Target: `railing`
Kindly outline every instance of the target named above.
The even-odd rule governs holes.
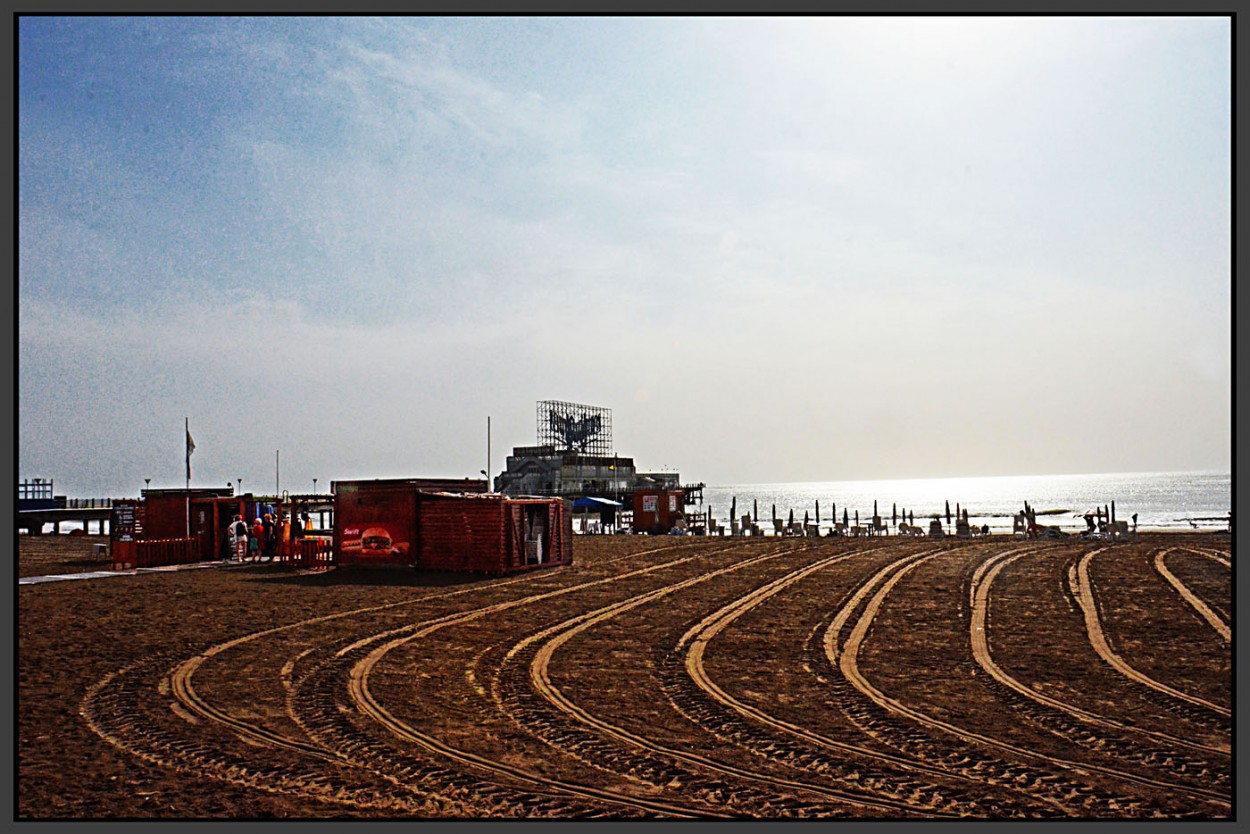
[[[328,538],[314,537],[298,538],[293,541],[281,542],[279,546],[279,560],[292,567],[303,569],[327,569],[333,566],[333,541]]]
[[[194,563],[200,561],[200,540],[193,537],[134,541],[128,542],[114,542],[112,548],[112,566],[114,570],[137,568],[156,567]]]
[[[106,509],[111,508],[114,499],[110,498],[76,498],[72,499],[66,499],[64,506],[65,509]]]

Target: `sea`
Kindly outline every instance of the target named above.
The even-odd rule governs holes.
[[[749,513],[766,527],[773,516],[788,522],[792,509],[796,521],[818,522],[822,532],[832,527],[835,512],[839,521],[870,523],[874,513],[894,530],[894,518],[912,520],[926,528],[935,514],[946,524],[948,506],[952,520],[956,511],[968,510],[969,522],[978,527],[988,525],[992,533],[1011,533],[1013,517],[1028,504],[1036,511],[1038,523],[1075,533],[1087,529],[1084,514],[1114,508],[1115,519],[1133,523],[1134,514],[1140,531],[1171,532],[1198,530],[1213,532],[1231,528],[1232,486],[1231,472],[1198,471],[945,478],[705,485],[701,503],[687,508],[689,512],[708,512],[727,527],[734,502],[738,518]]]
[[[827,532],[836,517],[868,524],[876,511],[893,532],[896,518],[912,520],[926,528],[933,514],[945,521],[948,503],[952,520],[956,511],[967,509],[971,525],[988,525],[992,533],[1011,533],[1013,516],[1023,510],[1026,502],[1036,511],[1038,523],[1075,533],[1086,529],[1085,512],[1109,511],[1114,501],[1116,519],[1131,522],[1135,513],[1139,531],[1172,532],[1195,530],[1210,532],[1230,529],[1232,506],[1232,480],[1230,472],[1197,471],[1100,474],[1016,476],[705,485],[701,503],[686,507],[688,512],[712,512],[712,516],[728,528],[732,506],[740,519],[746,513],[767,523],[774,516],[787,522],[792,509],[798,522],[805,518]],[[83,526],[76,522],[61,522],[62,533]]]

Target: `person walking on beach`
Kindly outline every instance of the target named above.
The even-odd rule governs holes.
[[[230,528],[230,532],[233,548],[233,559],[241,562],[246,558],[248,537],[246,524],[242,519],[240,515],[236,514]]]

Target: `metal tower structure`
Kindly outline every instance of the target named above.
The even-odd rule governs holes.
[[[550,400],[537,402],[537,432],[539,445],[548,445],[563,450],[576,451],[583,454],[607,456],[612,454],[612,434],[611,409],[582,404]]]

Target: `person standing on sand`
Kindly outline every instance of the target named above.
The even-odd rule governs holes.
[[[248,543],[247,527],[240,515],[236,514],[230,528],[230,534],[232,539],[233,553],[233,559],[242,562],[246,556]]]
[[[258,516],[255,520],[250,531],[249,540],[249,554],[252,561],[259,561],[261,556],[261,545],[263,541],[264,529],[261,518]]]
[[[274,520],[271,513],[265,513],[262,522],[262,529],[263,555],[266,560],[272,561],[276,547],[276,536]]]

